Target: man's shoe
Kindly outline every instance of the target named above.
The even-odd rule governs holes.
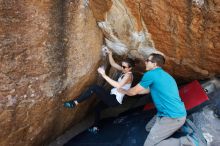
[[[199,143],[199,138],[198,140],[197,135],[196,137],[194,133],[192,133],[188,135],[187,136],[195,146],[200,146]]]
[[[194,125],[193,122],[188,119],[187,119],[185,123],[181,128],[181,131],[185,133],[186,135],[187,133],[187,137],[189,137],[195,145],[196,146],[207,146],[207,142],[203,135],[201,130]]]

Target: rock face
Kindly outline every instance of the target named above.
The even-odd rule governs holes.
[[[99,25],[104,32],[106,44],[118,54],[127,54],[131,56],[140,58],[147,55],[154,50],[162,51],[166,56],[168,61],[167,62],[166,69],[178,79],[183,80],[201,79],[220,74],[220,60],[219,62],[220,52],[219,36],[220,28],[220,16],[219,12],[220,2],[216,0],[194,0],[186,1],[182,0],[166,1],[142,0],[117,0],[99,2],[98,0],[92,0],[92,9],[97,20],[99,20]],[[105,11],[101,10],[102,5],[109,6]]]
[[[187,80],[208,78],[220,74],[220,45],[219,41],[220,17],[219,11],[220,5],[220,1],[216,0],[174,0],[170,1],[140,0],[58,0],[57,1],[51,0],[40,1],[32,0],[27,1],[21,0],[18,2],[14,0],[0,0],[0,65],[1,69],[0,76],[0,146],[32,146],[44,145],[53,140],[59,135],[63,133],[67,128],[75,124],[85,116],[90,108],[91,100],[82,104],[75,110],[67,110],[62,107],[62,102],[76,97],[89,85],[95,82],[96,78],[96,69],[100,62],[101,47],[104,43],[122,58],[128,56],[135,58],[142,58],[156,50],[162,51],[166,55],[167,61],[166,69],[179,80]]]
[[[171,2],[167,1],[162,1],[159,3],[155,3],[155,1],[148,1],[143,5],[142,9],[144,20],[149,29],[156,46],[158,49],[165,53],[170,60],[167,68],[171,71],[170,72],[176,76],[176,78],[189,80],[192,79],[204,78],[215,75],[219,75],[220,71],[219,69],[220,65],[219,56],[220,58],[220,45],[218,40],[220,32],[220,16],[219,12],[220,2],[216,0],[202,0],[182,1],[178,1],[176,0]]]
[[[101,32],[97,25],[92,13],[88,6],[84,1],[76,0],[69,1],[57,0],[38,1],[32,0],[28,1],[22,0],[18,2],[14,0],[0,0],[0,65],[1,69],[0,76],[1,81],[0,88],[0,146],[40,146],[60,135],[64,130],[81,119],[87,112],[89,108],[88,102],[83,105],[83,109],[79,109],[77,112],[73,110],[67,110],[62,107],[62,100],[67,100],[73,98],[79,94],[79,92],[92,82],[94,82],[96,69],[99,63],[100,57],[100,49],[103,42],[103,37]]]

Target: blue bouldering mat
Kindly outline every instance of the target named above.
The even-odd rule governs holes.
[[[101,121],[100,130],[99,132],[95,134],[90,132],[87,130],[73,138],[67,143],[63,146],[120,146],[138,146],[143,145],[146,138],[148,134],[145,129],[145,126],[148,121],[152,118],[155,113],[155,111],[142,111],[143,107],[136,110],[126,112],[121,114],[117,117],[113,118],[104,119]]]

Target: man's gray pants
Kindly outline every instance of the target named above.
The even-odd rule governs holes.
[[[154,118],[156,119],[150,121],[152,126],[152,124],[155,120],[155,122],[151,129],[149,134],[144,144],[144,146],[195,146],[191,141],[190,137],[185,136],[178,138],[167,138],[169,137],[173,134],[179,129],[180,129],[183,124],[185,123],[186,117],[180,118],[159,117]],[[146,128],[149,128],[149,125],[151,124],[147,124]]]

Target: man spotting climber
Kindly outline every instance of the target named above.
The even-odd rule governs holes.
[[[184,104],[181,100],[179,94],[177,85],[173,77],[166,72],[161,68],[165,62],[165,58],[162,54],[152,53],[145,61],[146,68],[147,72],[145,72],[140,82],[134,87],[127,90],[121,88],[117,90],[124,94],[131,96],[138,94],[147,93],[151,92],[152,98],[157,110],[157,118],[155,123],[151,129],[149,135],[145,141],[144,146],[180,146],[183,140],[186,143],[190,146],[194,146],[197,145],[197,141],[195,137],[186,136],[179,138],[168,138],[175,132],[182,127],[185,122],[186,118],[186,110]]]

